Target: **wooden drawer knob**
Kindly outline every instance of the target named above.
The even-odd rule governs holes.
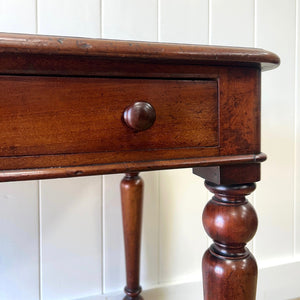
[[[123,114],[123,118],[127,126],[132,129],[136,131],[142,131],[147,129],[151,127],[154,123],[156,119],[156,114],[155,110],[152,105],[146,102],[137,102],[132,105],[126,108]]]

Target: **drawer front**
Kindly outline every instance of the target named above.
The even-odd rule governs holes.
[[[111,152],[138,151],[152,151],[164,149],[200,148],[218,146],[218,92],[217,82],[213,80],[193,80],[90,78],[11,76],[0,76],[0,140],[0,156],[19,156]],[[124,110],[129,106],[140,101],[149,102],[156,111],[156,119],[152,127],[144,131],[136,132],[129,128],[122,119]]]

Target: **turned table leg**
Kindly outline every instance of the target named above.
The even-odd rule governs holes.
[[[127,173],[121,182],[121,194],[122,206],[123,224],[125,248],[126,266],[126,273],[127,283],[125,289],[126,297],[123,299],[143,299],[139,294],[141,293],[140,278],[140,257],[141,239],[142,217],[143,195],[143,180],[139,177],[138,173]]]
[[[204,254],[202,267],[203,271],[204,300],[254,300],[256,293],[257,271],[257,265],[254,257],[245,246],[247,242],[251,240],[255,234],[257,227],[257,216],[253,207],[247,200],[245,196],[250,194],[256,188],[254,183],[227,185],[219,185],[206,181],[205,185],[214,195],[205,208],[203,214],[203,222],[205,229],[208,234],[214,241],[213,245]]]

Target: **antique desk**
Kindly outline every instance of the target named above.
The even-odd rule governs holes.
[[[256,291],[257,266],[254,258],[245,245],[254,236],[257,226],[257,217],[254,209],[245,197],[255,189],[255,182],[260,180],[260,163],[266,159],[260,148],[260,91],[261,71],[275,68],[279,63],[279,59],[275,54],[259,49],[167,44],[9,34],[0,34],[0,41],[0,141],[0,181],[6,181],[81,176],[122,172],[126,174],[121,183],[121,190],[127,273],[126,299],[140,299],[139,266],[142,213],[143,181],[138,175],[140,171],[192,167],[194,174],[204,178],[206,187],[215,195],[203,212],[203,225],[214,242],[203,258],[204,299],[209,300],[254,300]]]

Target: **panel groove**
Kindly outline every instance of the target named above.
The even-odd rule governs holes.
[[[211,45],[212,43],[212,0],[208,0],[208,44]]]
[[[35,27],[35,33],[38,34],[39,32],[39,23],[38,8],[39,0],[35,0],[35,18],[36,20],[35,25],[36,29]]]
[[[161,1],[163,0],[157,0],[157,41],[160,42],[161,40]]]
[[[161,232],[161,209],[161,183],[160,185],[161,180],[160,179],[161,171],[158,171],[157,174],[157,185],[158,191],[157,195],[158,199],[158,205],[157,220],[158,224],[157,229],[157,269],[157,283],[158,285],[161,284],[161,277],[160,270],[162,270],[158,267],[161,265],[161,255],[160,250],[161,244],[160,246]],[[161,0],[157,0],[159,1]]]
[[[104,278],[105,270],[104,265],[105,267],[104,255],[105,247],[104,234],[104,230],[105,226],[104,219],[105,214],[104,213],[104,177],[103,174],[100,178],[101,182],[101,191],[100,195],[101,199],[101,215],[100,213],[101,218],[100,223],[101,221],[101,293],[103,296],[104,292],[104,283],[105,285]]]
[[[298,84],[299,76],[299,67],[298,69],[299,63],[299,25],[299,0],[295,0],[296,11],[295,14],[296,21],[295,36],[295,88],[295,103],[294,116],[295,120],[294,129],[294,140],[295,138],[294,147],[295,145],[294,154],[295,165],[294,172],[294,217],[294,233],[293,231],[294,237],[294,256],[298,255],[297,254],[297,235],[298,231],[297,224],[298,226],[297,213],[298,207],[297,203],[297,199],[299,196],[297,192],[299,188],[298,186],[299,182],[298,180],[298,175],[299,171],[297,167],[299,158],[297,153],[298,149],[298,138],[299,134],[298,131],[299,129],[297,125],[299,121],[299,105],[298,101],[299,93],[299,88]]]
[[[254,9],[254,16],[253,14],[254,18],[253,23],[254,28],[253,33],[253,46],[256,47],[257,47],[257,0],[255,0],[253,1]]]
[[[99,25],[100,27],[100,38],[104,37],[103,36],[103,0],[99,0],[100,17]]]
[[[41,188],[42,190],[41,184],[41,180],[38,180],[38,234],[39,254],[39,299],[41,300],[43,299],[42,290],[42,276],[43,272],[42,265],[42,227],[41,229],[42,223],[42,193]]]

